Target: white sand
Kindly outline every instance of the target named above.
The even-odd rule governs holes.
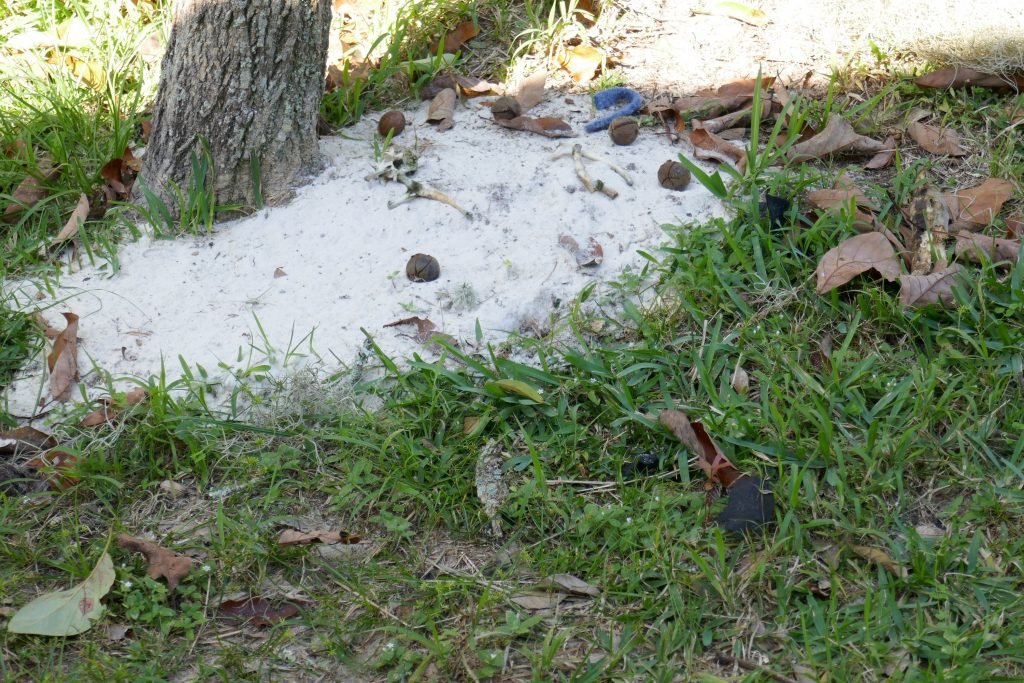
[[[585,134],[581,126],[595,115],[583,95],[570,105],[563,96],[551,93],[531,114],[564,116],[580,133],[578,138],[555,140],[496,127],[479,99],[457,108],[454,128],[444,133],[425,123],[427,104],[407,112],[411,124],[394,142],[400,148],[420,144],[420,166],[413,178],[444,191],[475,215],[473,221],[441,203],[419,198],[389,211],[386,203],[406,193],[400,184],[364,179],[374,168],[372,137],[376,117],[321,143],[330,166],[288,205],[216,227],[213,237],[158,241],[146,238],[120,249],[120,270],[87,266],[61,278],[56,296],[40,295],[32,283],[14,283],[27,307],[43,309],[47,320],[62,329],[61,310],[80,315],[79,356],[82,382],[91,397],[104,393],[106,372],[122,387],[126,377],[146,378],[157,374],[164,363],[169,381],[182,375],[179,355],[191,366],[201,365],[213,376],[267,362],[278,372],[318,356],[326,367],[342,367],[354,361],[368,331],[385,352],[396,358],[436,355],[414,340],[414,327],[383,328],[386,323],[413,315],[427,317],[470,350],[477,348],[475,334],[478,321],[486,343],[497,343],[533,320],[546,321],[557,298],[564,307],[593,278],[608,279],[642,262],[637,249],[652,250],[665,241],[661,224],[705,220],[723,209],[697,181],[681,193],[660,188],[655,174],[660,163],[690,149],[682,143],[673,148],[658,129],[643,129],[637,142],[628,147],[613,146],[606,132]],[[620,191],[618,199],[585,192],[568,157],[552,162],[551,154],[574,141],[628,169],[636,181],[632,188],[602,163],[587,162],[592,174]],[[49,396],[44,362],[40,359],[28,366],[6,395],[8,411],[23,418],[35,415]],[[571,254],[557,243],[563,233],[584,244],[592,237],[604,247],[604,262],[597,268],[578,268]],[[438,258],[442,276],[433,283],[410,283],[404,274],[407,258],[418,251]],[[446,306],[446,297],[468,283],[481,302],[467,311]]]

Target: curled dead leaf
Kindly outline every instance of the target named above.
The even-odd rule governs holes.
[[[686,413],[673,409],[666,409],[661,412],[658,419],[659,423],[668,428],[677,439],[696,456],[698,465],[705,473],[711,484],[720,484],[728,488],[742,475],[728,459],[718,446],[710,437],[701,423],[696,421],[690,421]]]
[[[965,156],[968,152],[961,146],[959,133],[949,128],[933,126],[919,122],[913,122],[908,125],[907,132],[914,141],[929,153],[950,156]]]
[[[943,196],[952,217],[951,232],[963,229],[976,231],[992,223],[1006,201],[1012,197],[1014,191],[1013,184],[1005,179],[989,178],[979,185],[952,193],[947,193]]]
[[[83,193],[64,227],[50,244],[51,248],[76,237],[81,225],[87,218],[90,212],[90,203],[87,195]]]
[[[896,142],[894,137],[888,136],[883,143],[884,148],[875,154],[863,167],[868,170],[878,170],[887,167],[892,161],[897,150]]]
[[[901,274],[900,279],[901,288],[900,297],[900,303],[905,309],[910,309],[938,303],[945,307],[951,307],[956,304],[952,289],[957,283],[964,268],[958,264],[954,264],[943,269],[927,275]]]
[[[433,100],[429,109],[426,120],[432,123],[438,123],[438,131],[444,131],[453,127],[454,123],[453,119],[456,96],[455,90],[451,88],[446,88],[439,93]]]
[[[569,47],[559,53],[557,58],[559,65],[567,71],[576,83],[585,83],[594,78],[598,69],[601,68],[606,58],[605,54],[599,49],[589,45],[582,44],[575,46]]]
[[[808,140],[796,144],[786,153],[792,162],[800,162],[822,158],[835,153],[877,154],[886,148],[885,144],[868,137],[858,134],[846,120],[839,116],[833,115],[829,119],[824,128]]]
[[[65,329],[57,336],[53,348],[47,358],[47,363],[50,374],[50,386],[53,399],[59,401],[65,401],[70,395],[71,386],[78,378],[77,351],[78,316],[74,313],[66,312],[62,314],[67,322]]]
[[[999,90],[1018,89],[1024,87],[1024,76],[1002,76],[986,73],[973,69],[961,67],[949,67],[938,69],[915,79],[915,83],[921,87],[934,88],[952,88],[976,86]]]
[[[191,558],[168,549],[151,542],[124,534],[120,534],[117,538],[118,546],[127,550],[140,553],[144,555],[148,564],[147,576],[153,580],[162,577],[167,580],[169,590],[173,591],[179,582],[189,573],[192,563]]]
[[[568,235],[561,235],[559,238],[559,244],[570,252],[573,256],[578,266],[583,267],[595,267],[601,264],[603,260],[603,247],[592,237],[588,238],[588,243],[586,248],[581,247],[575,239]]]
[[[518,91],[514,99],[517,101],[520,107],[520,112],[524,113],[541,102],[545,95],[545,87],[547,75],[546,71],[539,71],[527,77],[520,83]]]
[[[859,545],[849,545],[850,549],[860,557],[870,562],[881,566],[892,575],[898,578],[904,578],[908,575],[906,569],[901,566],[885,551],[881,549],[869,546]]]
[[[745,171],[747,160],[745,151],[706,129],[701,128],[691,131],[689,136],[691,143],[694,147],[696,157],[703,160],[714,160],[724,163],[729,163],[736,167],[741,173]]]
[[[957,256],[976,262],[981,262],[985,259],[997,262],[1015,262],[1020,259],[1021,247],[1021,240],[997,238],[965,231],[956,234],[955,252]]]
[[[530,132],[552,138],[574,137],[575,133],[570,125],[561,119],[550,117],[544,117],[534,118],[526,116],[520,116],[510,119],[495,119],[495,123],[509,129]]]
[[[876,232],[869,232],[851,237],[827,252],[820,260],[816,270],[818,294],[823,294],[850,281],[856,276],[869,270],[874,270],[888,281],[893,281],[900,276],[899,260],[892,246],[883,234]]]

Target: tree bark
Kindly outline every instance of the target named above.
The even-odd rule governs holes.
[[[192,155],[202,155],[203,140],[208,144],[214,167],[209,172],[218,205],[239,204],[250,208],[258,202],[252,170],[258,170],[264,202],[277,204],[289,198],[292,185],[321,166],[316,127],[323,90],[331,11],[331,0],[176,0],[171,35],[163,63],[152,127],[141,174],[143,182],[176,212],[177,206],[171,183],[186,192],[192,172]]]

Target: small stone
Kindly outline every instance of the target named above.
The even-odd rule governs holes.
[[[634,462],[635,470],[640,473],[653,473],[658,469],[659,459],[655,453],[646,452],[637,455]]]
[[[502,96],[493,102],[491,109],[493,118],[501,120],[509,120],[517,117],[521,115],[521,107],[519,103],[515,98],[507,96]]]
[[[425,254],[417,253],[410,257],[407,263],[406,272],[408,279],[414,282],[427,282],[436,280],[440,275],[440,268],[438,260],[432,256]]]
[[[632,144],[637,139],[639,128],[638,124],[635,119],[628,117],[620,117],[613,120],[609,126],[609,133],[611,138],[615,144],[624,146]]]
[[[679,162],[670,160],[663,163],[658,170],[658,179],[662,187],[672,190],[684,190],[689,184],[691,177],[689,170]]]
[[[393,137],[402,133],[406,124],[406,120],[404,114],[399,111],[389,111],[383,115],[379,121],[377,128],[378,134],[386,138],[389,134]]]

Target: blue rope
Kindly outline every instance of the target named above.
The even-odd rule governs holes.
[[[626,87],[614,87],[596,93],[593,98],[595,108],[599,110],[606,109],[614,105],[623,104],[621,108],[611,114],[597,119],[585,125],[585,132],[594,132],[606,129],[615,118],[632,115],[643,106],[643,98],[636,92]]]

